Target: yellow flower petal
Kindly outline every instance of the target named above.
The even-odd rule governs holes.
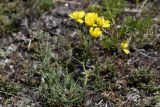
[[[105,18],[98,17],[96,21],[97,21],[97,24],[101,27],[107,28],[110,27],[110,21],[108,20],[103,19]]]
[[[109,20],[105,20],[105,21],[102,27],[107,28],[111,27],[110,26],[110,21]]]
[[[78,18],[83,18],[85,16],[85,12],[83,11],[79,11],[79,15]]]
[[[78,17],[78,12],[76,11],[71,13],[70,12],[69,17],[73,19],[77,19]]]
[[[81,19],[77,19],[77,22],[82,23],[83,23],[83,20]]]
[[[129,54],[131,52],[127,49],[123,49],[123,50],[125,54]]]
[[[128,48],[129,44],[128,41],[124,41],[122,42],[121,43],[121,48],[123,49]]]
[[[121,47],[124,52],[126,53],[124,54],[129,54],[130,53],[129,48],[128,50],[129,45],[128,41],[124,40],[126,41],[121,42]]]
[[[71,13],[70,12],[69,17],[76,20],[77,22],[82,23],[83,23],[82,17],[83,18],[85,16],[85,12],[83,11],[75,11]]]
[[[91,13],[87,13],[85,16],[85,22],[87,26],[95,26],[95,22],[98,16],[98,14],[93,12],[89,12]]]
[[[70,13],[69,16],[70,18],[75,19],[75,15],[74,17],[73,13]]]
[[[89,30],[90,35],[95,38],[97,38],[101,36],[102,34],[102,33],[101,29],[97,27],[98,28],[93,28],[92,26]]]

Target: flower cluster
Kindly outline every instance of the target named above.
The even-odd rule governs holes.
[[[69,14],[70,19],[71,18],[82,24],[83,22],[88,28],[89,26],[89,33],[93,38],[97,38],[101,36],[102,34],[102,28],[109,28],[110,26],[110,22],[109,20],[105,20],[103,17],[99,17],[97,13],[92,12],[86,13],[83,11],[75,11]]]
[[[104,17],[99,17],[97,13],[93,12],[90,12],[86,13],[83,11],[75,11],[69,14],[69,16],[70,18],[75,20],[76,21],[81,24],[83,24],[89,28],[89,34],[94,38],[100,38],[98,37],[102,36],[102,29],[105,28],[109,28],[110,26],[110,21],[103,18]],[[120,47],[123,51],[125,54],[129,54],[130,53],[129,48],[129,42],[125,40],[121,42]]]

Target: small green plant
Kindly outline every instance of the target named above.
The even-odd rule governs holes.
[[[84,44],[85,53],[88,53],[86,54],[88,57],[90,50],[90,49],[94,43],[94,39],[96,39],[100,38],[103,34],[102,30],[105,28],[109,28],[110,26],[110,21],[103,18],[104,17],[99,17],[97,13],[93,12],[90,12],[86,13],[83,11],[75,11],[71,13],[70,12],[69,16],[72,20],[73,19],[79,23],[82,24],[86,25],[85,26],[85,28],[83,28],[88,30],[82,30],[81,32],[85,34],[83,37],[83,35],[79,38],[82,38],[82,45]],[[82,65],[84,72],[83,74],[85,75],[84,86],[87,84],[88,78],[90,74],[91,69],[87,70],[86,68],[87,60],[86,58],[85,62],[81,61],[83,62],[76,60]]]
[[[67,69],[63,68],[62,67],[62,66],[57,63],[55,63],[55,67],[47,66],[49,67],[43,67],[42,73],[42,77],[44,80],[40,87],[40,92],[44,94],[45,95],[44,98],[47,102],[46,104],[50,106],[73,106],[77,104],[77,105],[81,103],[83,99],[84,93],[83,94],[83,89],[76,83],[70,74],[67,74]]]
[[[84,45],[85,53],[88,53],[87,56],[90,55],[89,53],[92,46],[95,45],[94,39],[97,39],[103,36],[103,32],[104,34],[106,33],[106,29],[104,28],[109,28],[111,22],[108,20],[106,20],[102,17],[98,16],[98,14],[94,12],[85,13],[84,11],[75,11],[69,14],[69,16],[70,18],[75,20],[77,22],[84,25],[84,29],[81,30],[82,34],[80,38],[82,38],[82,45]],[[120,38],[116,38],[116,36],[112,38],[110,35],[106,35],[105,39],[102,40],[101,44],[102,46],[107,45],[109,48],[115,47],[121,50],[126,54],[128,54],[130,53],[129,48],[129,40],[124,40],[119,43],[120,39],[119,41]],[[86,58],[85,62],[78,61],[83,67],[84,72],[85,76],[85,80],[84,84],[86,85],[89,75],[88,71],[89,72],[86,68],[87,60]],[[111,47],[108,46],[113,46]]]
[[[49,39],[49,35],[48,33],[40,32],[38,33],[37,34],[37,39],[39,39],[40,55],[40,56],[42,63],[43,64],[38,67],[38,70],[42,76],[42,82],[40,86],[39,85],[39,90],[40,94],[42,94],[45,101],[45,105],[50,106],[68,107],[78,105],[83,101],[84,92],[82,88],[77,83],[73,78],[66,67],[53,55],[51,46],[50,46],[48,41]],[[44,44],[42,44],[40,43],[40,39],[42,39],[42,37],[46,38],[46,40]],[[53,60],[52,62],[50,61]]]
[[[0,94],[7,96],[13,96],[13,98],[15,94],[16,95],[21,89],[21,87],[17,84],[13,82],[10,82],[4,75],[0,75]]]
[[[152,87],[155,85],[155,81],[154,78],[155,80],[155,75],[153,71],[147,68],[141,67],[143,68],[139,68],[135,70],[134,71],[128,78],[127,80],[128,82],[128,86],[135,87],[139,89],[151,91],[153,91],[155,87]]]
[[[129,51],[124,49],[124,44],[122,47],[122,43],[123,45],[126,40],[127,42],[126,46],[127,46],[128,49],[130,45],[131,46],[130,48],[136,47],[138,48],[143,47],[147,44],[149,44],[154,41],[155,41],[154,39],[155,37],[153,33],[154,33],[153,28],[151,28],[152,23],[151,18],[136,18],[132,16],[127,16],[121,24],[120,28],[117,28],[119,29],[113,27],[110,32],[112,32],[101,41],[101,46],[110,50],[112,50],[116,51],[118,49],[120,53],[122,50],[126,53],[130,52]],[[128,47],[127,44],[129,45]]]
[[[111,87],[113,88],[115,83],[114,82],[117,76],[117,72],[116,74],[114,67],[114,63],[113,65],[112,62],[111,62],[107,60],[105,60],[107,61],[102,64],[97,64],[97,65],[93,74],[92,73],[92,77],[94,77],[94,80],[90,81],[90,84],[93,84],[92,87],[95,91],[101,91],[105,89],[109,89]]]
[[[136,18],[132,16],[129,16],[125,18],[122,24],[122,26],[119,33],[121,34],[119,35],[125,35],[132,32],[139,31],[143,33],[147,31],[147,29],[151,26],[152,22],[150,18]]]

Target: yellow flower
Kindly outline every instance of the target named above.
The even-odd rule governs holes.
[[[96,21],[97,21],[97,24],[101,27],[107,28],[110,27],[110,21],[108,20],[103,19],[105,18],[98,17]]]
[[[81,19],[85,16],[85,12],[83,11],[75,11],[71,13],[70,12],[69,17],[76,20],[77,22],[81,23],[85,22]]]
[[[89,30],[90,35],[95,38],[97,38],[101,36],[102,34],[102,32],[100,28],[96,27],[97,28],[91,27]]]
[[[96,26],[95,22],[98,16],[98,14],[93,12],[89,12],[91,13],[87,13],[85,16],[85,22],[87,26]]]
[[[125,54],[129,54],[130,53],[129,48],[128,50],[129,45],[128,41],[124,40],[126,41],[121,42],[121,47]]]

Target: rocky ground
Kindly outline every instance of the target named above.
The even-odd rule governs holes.
[[[67,16],[71,11],[79,9],[87,10],[90,5],[98,4],[102,1],[95,1],[93,0],[89,2],[79,1],[56,1],[56,8],[43,12],[38,19],[37,17],[30,20],[26,15],[21,19],[19,23],[18,31],[6,35],[2,34],[0,37],[0,107],[46,107],[44,93],[40,93],[40,87],[43,82],[43,74],[39,68],[43,65],[42,56],[43,51],[47,50],[46,44],[50,47],[53,58],[49,58],[49,63],[52,67],[54,60],[58,60],[63,65],[69,69],[75,81],[78,80],[81,87],[81,83],[79,79],[81,76],[80,71],[82,73],[80,65],[76,61],[72,59],[68,53],[76,57],[77,53],[80,57],[84,50],[80,47],[79,32],[75,23]],[[151,20],[154,21],[149,30],[143,34],[147,38],[152,38],[146,45],[138,44],[138,38],[136,42],[133,42],[130,55],[119,55],[114,58],[112,57],[116,52],[105,49],[98,45],[92,47],[89,65],[101,65],[106,64],[98,71],[101,73],[96,73],[89,78],[88,86],[84,90],[85,95],[80,103],[67,106],[74,107],[80,106],[89,107],[160,107],[160,38],[160,32],[159,28],[160,20],[159,12],[157,12],[153,9],[160,10],[155,4],[160,3],[157,1],[152,1],[146,0],[147,3],[143,1],[141,5],[145,3],[143,9],[145,10],[138,10],[134,3],[129,2],[127,6],[124,9],[123,13],[116,18],[120,20],[115,24],[117,25],[112,24],[112,29],[121,27],[120,23],[127,15],[131,15],[134,9],[136,13],[137,17],[143,17],[144,14],[152,14]],[[65,106],[60,104],[54,106]],[[137,34],[130,34],[132,36]]]

